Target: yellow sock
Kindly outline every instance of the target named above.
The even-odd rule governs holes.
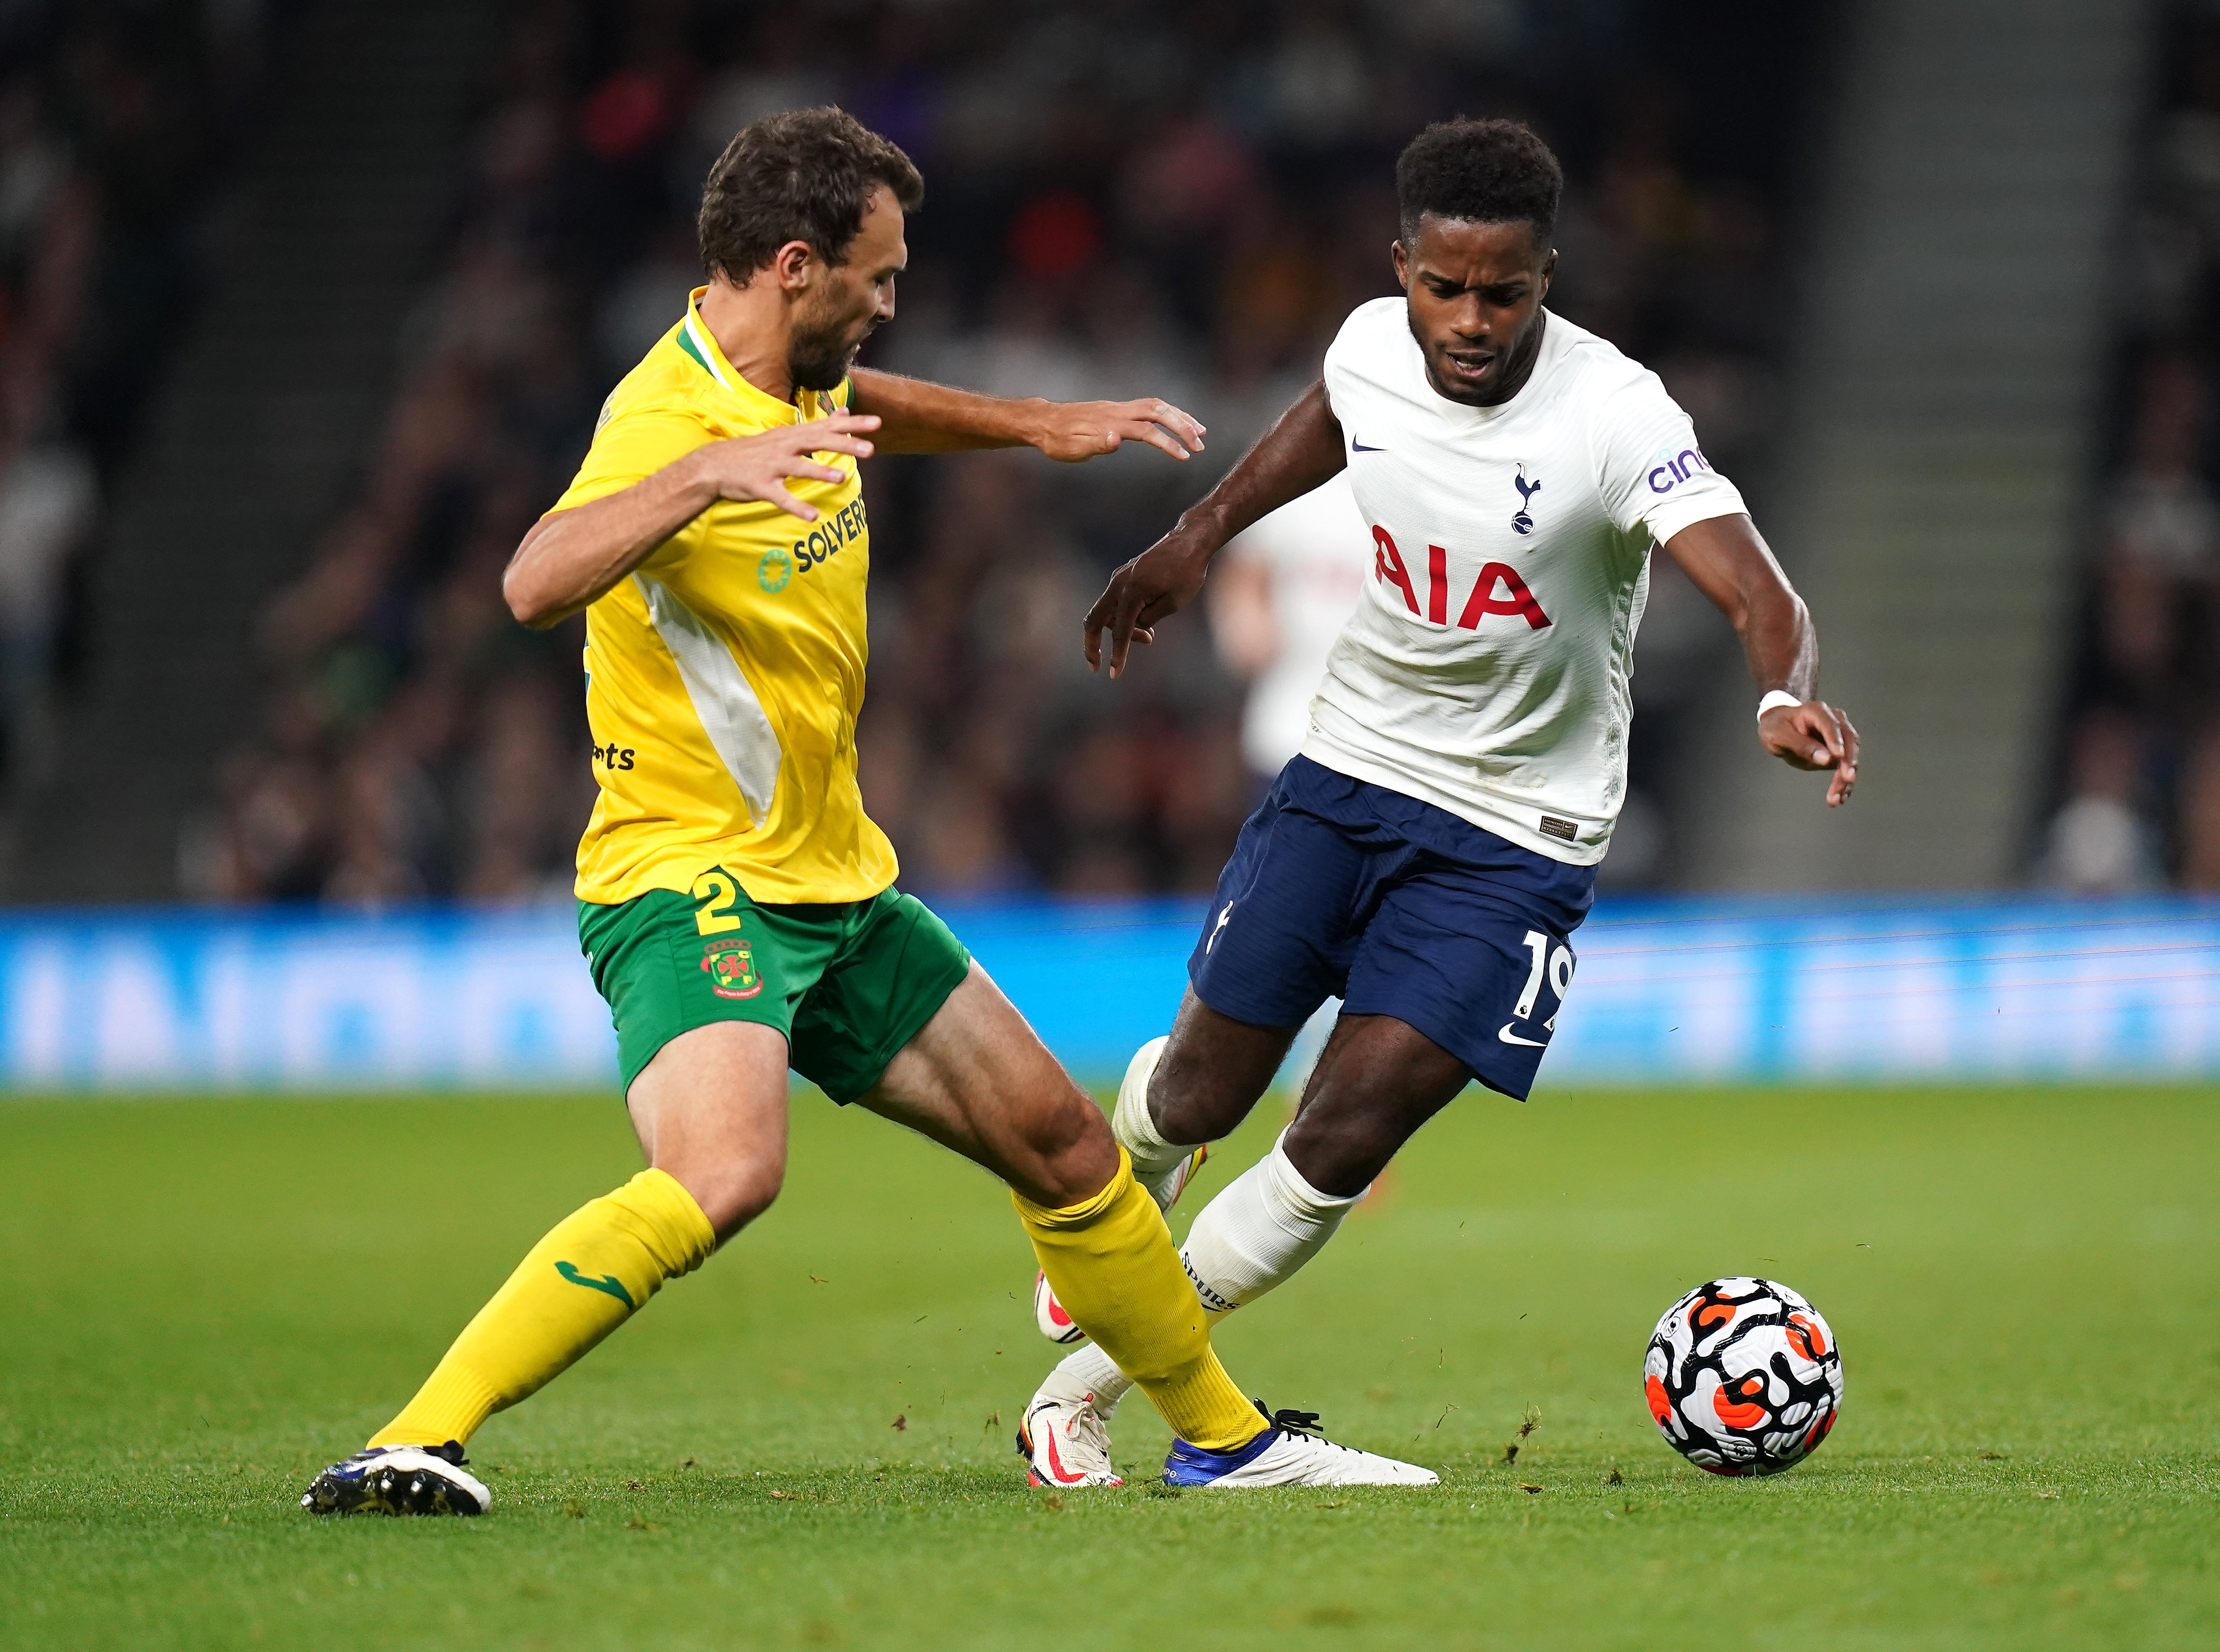
[[[1012,1195],[1043,1271],[1068,1313],[1142,1390],[1182,1438],[1207,1450],[1231,1451],[1257,1437],[1269,1424],[1228,1376],[1210,1344],[1207,1317],[1174,1247],[1162,1214],[1132,1175],[1130,1160],[1121,1147],[1119,1173],[1102,1191],[1078,1206],[1054,1211]]]
[[[669,1174],[650,1169],[616,1191],[588,1203],[551,1230],[464,1330],[414,1399],[370,1443],[427,1445],[466,1441],[490,1413],[516,1404],[568,1368],[652,1297],[664,1281],[697,1268],[715,1249],[714,1231],[692,1196]]]

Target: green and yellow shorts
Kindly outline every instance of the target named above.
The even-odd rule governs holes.
[[[625,1088],[673,1037],[718,1020],[749,1021],[776,1027],[789,1039],[791,1068],[845,1106],[874,1086],[895,1053],[921,1029],[968,974],[971,957],[940,920],[914,897],[892,890],[852,903],[770,905],[752,902],[731,875],[718,869],[695,880],[690,895],[657,890],[612,906],[578,902],[580,938],[596,987],[613,1010]]]

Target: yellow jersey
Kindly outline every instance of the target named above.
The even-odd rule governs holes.
[[[765,503],[720,501],[690,521],[587,610],[586,694],[599,795],[578,849],[577,898],[609,905],[659,888],[687,893],[710,867],[729,870],[751,899],[768,903],[852,902],[874,896],[892,884],[898,867],[890,843],[863,811],[854,733],[864,692],[869,538],[856,459],[847,455],[815,456],[844,474],[838,483],[795,478],[788,487],[821,514],[810,524]],[[630,487],[699,446],[832,414],[847,405],[849,385],[783,404],[753,387],[729,365],[700,316],[696,289],[685,316],[610,393],[582,469],[554,508],[568,509]]]

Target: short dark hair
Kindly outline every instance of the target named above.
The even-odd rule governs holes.
[[[776,113],[740,129],[708,172],[697,221],[701,252],[706,270],[742,284],[770,262],[779,246],[795,240],[806,240],[829,265],[843,265],[875,191],[884,186],[907,212],[917,209],[925,197],[922,175],[901,149],[835,106]]]
[[[1476,120],[1462,117],[1427,126],[1400,153],[1396,168],[1400,234],[1406,249],[1415,245],[1421,215],[1479,222],[1526,221],[1533,226],[1538,246],[1550,247],[1564,181],[1560,164],[1547,145],[1524,123],[1502,119]]]

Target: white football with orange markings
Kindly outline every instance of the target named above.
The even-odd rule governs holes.
[[[1838,1416],[1843,1393],[1843,1366],[1832,1330],[1804,1296],[1774,1281],[1747,1276],[1712,1280],[1682,1296],[1660,1319],[1647,1347],[1643,1389],[1651,1415],[1669,1444],[1694,1463],[1713,1474],[1733,1476],[1774,1474],[1793,1466],[1824,1440]]]

